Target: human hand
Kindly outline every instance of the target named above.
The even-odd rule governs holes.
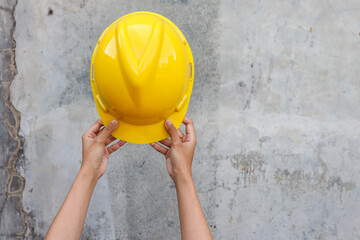
[[[169,134],[171,139],[166,139],[159,142],[165,146],[163,146],[158,143],[151,143],[150,145],[156,150],[164,155],[166,160],[166,164],[167,170],[170,176],[176,185],[180,181],[184,180],[188,178],[192,178],[191,168],[195,147],[197,142],[193,123],[191,119],[185,117],[183,122],[186,126],[186,136],[181,131],[177,129],[169,119],[165,121],[165,127]]]
[[[81,169],[95,176],[97,180],[102,176],[103,176],[106,170],[109,156],[127,142],[121,140],[108,147],[107,146],[112,143],[117,139],[111,135],[116,129],[118,127],[118,123],[115,119],[106,126],[107,127],[101,128],[104,126],[101,120],[97,120],[82,136],[82,151],[83,157],[81,167]]]

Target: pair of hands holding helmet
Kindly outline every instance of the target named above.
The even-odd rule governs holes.
[[[186,127],[186,132],[184,135],[180,130],[176,128],[170,120],[165,120],[165,127],[170,136],[170,139],[165,139],[157,143],[149,143],[153,148],[164,155],[166,160],[166,167],[169,174],[175,184],[180,181],[186,178],[191,178],[191,167],[196,144],[197,143],[193,121],[186,117],[182,120]],[[83,153],[83,159],[81,168],[93,175],[98,179],[105,173],[109,156],[125,144],[126,142],[121,140],[107,147],[117,139],[111,135],[118,127],[118,122],[114,120],[104,128],[101,120],[97,120],[84,134],[82,137]]]
[[[82,135],[82,151],[83,157],[81,167],[69,192],[63,204],[50,227],[45,239],[80,239],[83,226],[91,197],[97,182],[105,173],[110,155],[124,145],[126,142],[121,140],[116,142],[116,138],[111,135],[118,127],[118,121],[114,120],[104,128],[102,121],[98,120]],[[200,204],[193,181],[191,168],[196,144],[197,143],[193,121],[185,116],[183,123],[186,127],[185,134],[176,128],[170,120],[165,120],[165,127],[171,138],[150,144],[153,148],[165,156],[167,170],[175,185],[177,195],[182,239],[213,239]]]

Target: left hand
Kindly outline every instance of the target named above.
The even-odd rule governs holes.
[[[192,179],[192,173],[191,169],[195,148],[197,142],[195,132],[194,125],[191,119],[185,117],[183,121],[186,127],[186,136],[180,131],[182,130],[177,129],[168,118],[165,123],[165,127],[170,136],[171,139],[165,139],[159,142],[165,146],[163,146],[158,143],[149,143],[153,148],[164,155],[166,160],[166,164],[167,170],[170,176],[174,182],[176,186],[185,179]]]
[[[107,167],[108,159],[111,154],[117,150],[127,142],[121,140],[108,147],[107,146],[117,139],[111,135],[118,127],[118,121],[114,120],[107,125],[106,127],[102,128],[104,126],[101,120],[97,120],[82,136],[82,151],[83,157],[81,167],[84,171],[88,171],[90,174],[94,174],[97,179],[104,175]]]

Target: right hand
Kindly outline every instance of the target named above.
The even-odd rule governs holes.
[[[164,155],[166,160],[166,164],[167,170],[170,176],[176,185],[180,181],[186,180],[188,178],[192,178],[191,168],[195,147],[197,142],[193,123],[191,119],[185,117],[183,122],[186,126],[186,136],[181,131],[177,129],[168,118],[165,123],[165,127],[170,136],[171,139],[166,139],[159,142],[165,146],[163,146],[158,143],[151,143],[150,145],[156,150]]]
[[[103,176],[106,170],[109,156],[114,152],[118,150],[122,146],[127,142],[121,140],[115,143],[108,147],[108,145],[114,142],[117,139],[111,135],[118,127],[118,121],[116,120],[111,121],[105,128],[101,120],[98,120],[83,134],[82,139],[83,158],[81,166],[81,170],[94,174],[98,179]]]

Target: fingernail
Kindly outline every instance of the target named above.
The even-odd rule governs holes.
[[[172,122],[170,121],[172,120],[167,119],[165,123],[166,126],[170,126]]]
[[[112,119],[111,124],[116,127],[118,124],[117,120],[113,120]]]

